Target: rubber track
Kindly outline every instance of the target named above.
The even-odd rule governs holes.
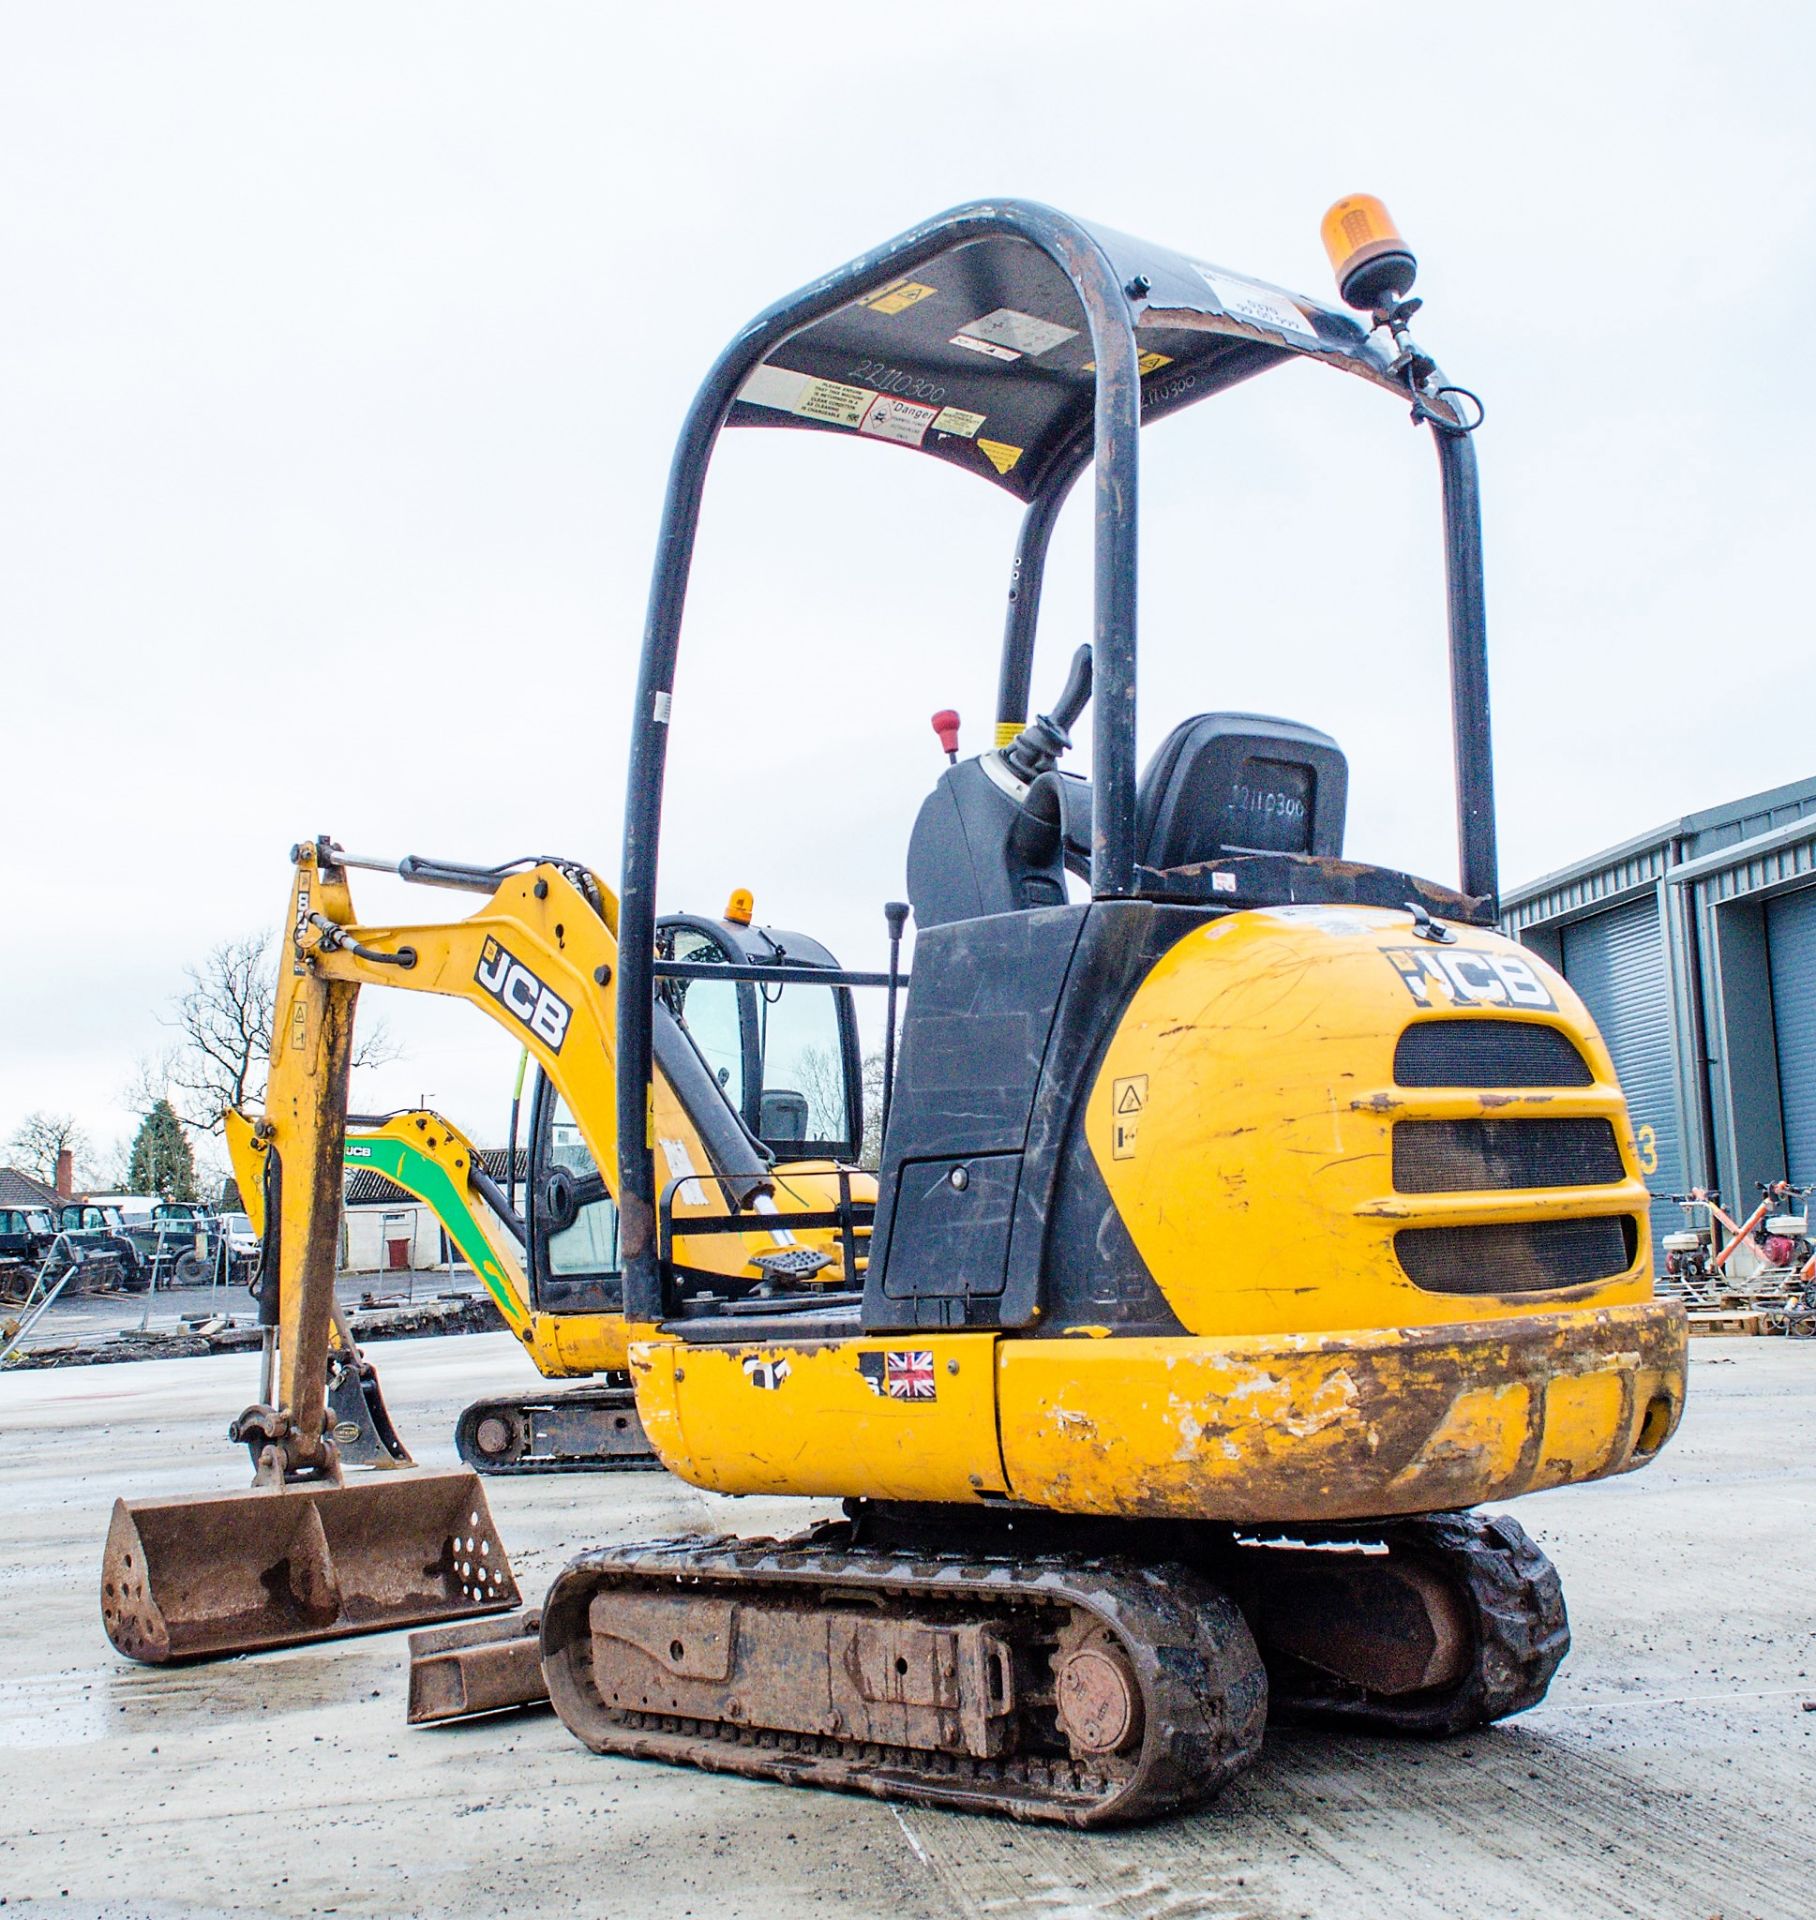
[[[1570,1647],[1569,1625],[1559,1577],[1551,1562],[1515,1519],[1457,1511],[1384,1524],[1368,1535],[1438,1573],[1462,1594],[1476,1639],[1471,1670],[1450,1687],[1397,1698],[1345,1687],[1319,1692],[1314,1675],[1271,1670],[1272,1714],[1277,1723],[1351,1726],[1422,1737],[1447,1737],[1497,1721],[1538,1704]]]
[[[849,1529],[835,1524],[790,1541],[659,1543],[593,1551],[572,1561],[550,1589],[544,1611],[543,1658],[553,1704],[568,1728],[594,1751],[697,1765],[706,1769],[1084,1827],[1143,1819],[1208,1800],[1256,1757],[1266,1721],[1267,1677],[1242,1614],[1217,1588],[1185,1567],[910,1555],[848,1546]],[[1109,1626],[1129,1657],[1143,1693],[1143,1734],[1138,1752],[1121,1766],[1039,1754],[980,1761],[966,1755],[608,1708],[592,1684],[589,1602],[602,1587],[623,1584],[671,1588],[681,1582],[707,1590],[794,1591],[805,1605],[821,1607],[830,1593],[869,1593],[912,1610],[916,1599],[934,1602],[944,1618],[958,1601],[966,1618],[1043,1614],[1041,1638],[1050,1638],[1056,1614],[1080,1613]]]
[[[461,1461],[486,1477],[529,1474],[663,1471],[662,1463],[654,1451],[551,1457],[532,1454],[513,1460],[499,1460],[480,1451],[476,1443],[477,1425],[489,1414],[502,1414],[528,1421],[537,1409],[568,1409],[578,1405],[594,1408],[608,1416],[625,1410],[635,1413],[635,1394],[632,1388],[584,1386],[561,1392],[494,1397],[474,1402],[458,1416],[455,1439]]]

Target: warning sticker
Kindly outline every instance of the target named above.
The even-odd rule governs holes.
[[[952,337],[948,344],[969,349],[1004,361],[1013,362],[1023,357],[1021,352],[985,339],[977,338],[962,332]]]
[[[747,403],[848,427],[858,427],[876,396],[873,390],[766,365],[756,368],[741,390],[738,398]]]
[[[1149,1081],[1147,1074],[1113,1079],[1112,1088],[1112,1158],[1125,1159],[1134,1157],[1140,1116],[1147,1102]]]
[[[677,1190],[677,1197],[687,1205],[699,1206],[706,1204],[707,1196],[685,1143],[678,1139],[663,1137],[658,1141],[668,1168],[670,1179],[681,1182]]]
[[[1294,302],[1284,293],[1202,265],[1197,265],[1196,270],[1230,317],[1276,332],[1314,341],[1318,338],[1315,328]]]
[[[987,439],[978,439],[975,444],[983,452],[1000,475],[1007,475],[1019,461],[1024,450],[1018,447]]]
[[[858,424],[861,433],[917,447],[921,445],[927,430],[939,412],[938,408],[906,401],[890,395],[877,395]]]
[[[1147,351],[1138,354],[1138,374],[1144,377],[1164,367],[1173,363],[1173,357],[1152,351]],[[1085,373],[1096,373],[1096,361],[1086,361],[1080,370]]]
[[[1017,355],[1038,356],[1075,337],[1079,331],[1014,309],[1000,308],[964,325],[954,343],[968,346],[983,342]]]
[[[887,315],[894,315],[905,311],[936,292],[935,287],[910,280],[903,280],[868,297],[859,303],[875,312]]]
[[[969,439],[974,437],[985,421],[986,415],[952,407],[945,407],[932,422],[932,430],[952,434]]]

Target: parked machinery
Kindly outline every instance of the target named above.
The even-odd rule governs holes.
[[[535,1068],[528,1106],[528,1180],[516,1183],[517,1105],[501,1184],[467,1137],[443,1117],[425,1111],[350,1118],[344,1152],[348,1167],[374,1170],[432,1209],[538,1370],[549,1381],[586,1380],[586,1385],[489,1395],[463,1410],[455,1432],[461,1459],[484,1474],[660,1468],[642,1428],[628,1367],[619,1273],[617,1211],[583,1128],[552,1081]],[[852,1167],[862,1136],[858,1035],[850,987],[819,984],[837,965],[823,946],[800,932],[751,924],[749,897],[739,892],[721,917],[677,913],[658,922],[657,950],[665,963],[692,970],[663,982],[664,1004],[748,1137],[772,1161],[784,1208],[820,1203],[819,1182],[842,1161],[853,1197],[867,1207],[874,1199],[874,1180]],[[752,1269],[740,1239],[702,1245],[703,1271],[765,1275],[778,1261],[804,1285],[831,1285],[846,1263],[863,1273],[869,1228],[854,1221],[849,1255],[827,1244],[827,1229],[757,1248],[761,1264]],[[664,1149],[683,1178],[684,1162],[671,1141]],[[811,1183],[804,1196],[790,1192],[797,1174]],[[734,967],[748,977],[720,979],[713,970]],[[695,1093],[707,1093],[707,1078],[693,1075]]]
[[[1469,1508],[1645,1464],[1675,1429],[1685,1385],[1682,1309],[1652,1298],[1645,1190],[1610,1057],[1568,983],[1498,933],[1473,403],[1410,338],[1412,259],[1375,202],[1354,198],[1326,219],[1343,294],[1368,320],[1023,201],[974,203],[921,225],[758,315],[713,367],[684,428],[672,472],[633,714],[620,898],[571,862],[442,877],[490,896],[458,926],[371,929],[354,917],[345,853],[325,839],[299,848],[272,1086],[257,1138],[280,1245],[282,1393],[241,1418],[278,1508],[324,1463],[318,1380],[355,994],[404,970],[497,1007],[564,1099],[618,1205],[626,1354],[646,1434],[671,1471],[718,1491],[844,1498],[846,1518],[787,1540],[661,1541],[582,1554],[556,1579],[541,1613],[540,1667],[562,1719],[594,1749],[1088,1826],[1201,1802],[1253,1759],[1268,1715],[1438,1734],[1485,1723],[1540,1699],[1569,1641],[1557,1575],[1516,1524]],[[947,767],[919,812],[908,857],[918,942],[874,1211],[835,1160],[790,1224],[843,1243],[832,1286],[754,1254],[785,1185],[720,1119],[735,1112],[664,1005],[653,888],[677,647],[702,487],[724,425],[843,433],[929,454],[1023,500],[993,749]],[[1272,368],[1307,361],[1360,378],[1405,403],[1433,435],[1442,476],[1461,886],[1343,856],[1347,760],[1317,728],[1238,713],[1185,718],[1137,778],[1134,705],[1138,429]],[[1063,705],[1026,719],[1044,551],[1071,482],[1095,464],[1095,642]],[[496,1599],[496,1533],[458,1521],[435,1563],[480,1601]],[[1096,704],[1090,781],[1059,770],[1086,689]],[[1376,622],[1384,672],[1415,671]]]

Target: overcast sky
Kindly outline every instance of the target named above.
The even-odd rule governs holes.
[[[626,718],[663,480],[677,425],[711,357],[766,302],[933,211],[977,196],[1022,195],[1327,298],[1318,218],[1345,191],[1380,193],[1421,255],[1419,338],[1488,402],[1481,436],[1504,879],[1514,883],[1682,813],[1816,772],[1809,593],[1812,404],[1793,330],[1812,303],[1812,13],[1798,6],[1029,4],[570,6],[118,6],[0,3],[0,819],[0,1141],[31,1108],[72,1109],[101,1145],[135,1125],[122,1100],[135,1056],[157,1051],[185,961],[282,913],[290,842],[326,830],[354,849],[484,859],[555,850],[617,875]],[[815,931],[850,964],[878,965],[914,810],[942,764],[926,715],[956,705],[971,752],[987,745],[1014,502],[966,476],[881,443],[748,432],[724,442],[708,499],[676,702],[662,904],[710,910],[747,884],[764,919]],[[1435,459],[1391,398],[1306,365],[1274,374],[1157,428],[1144,449],[1142,752],[1187,713],[1224,706],[1285,713],[1333,731],[1351,758],[1350,852],[1454,877]],[[405,1055],[355,1088],[362,1104],[429,1100],[484,1139],[501,1137],[513,1049],[468,1009],[391,993],[384,1011]],[[1049,697],[1088,621],[1088,525],[1075,508],[1057,540],[1035,682]],[[435,917],[461,898],[361,881],[363,916]]]

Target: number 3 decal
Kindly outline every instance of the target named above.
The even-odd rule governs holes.
[[[1659,1164],[1655,1129],[1648,1124],[1637,1128],[1636,1140],[1641,1170],[1649,1176],[1657,1172]]]

